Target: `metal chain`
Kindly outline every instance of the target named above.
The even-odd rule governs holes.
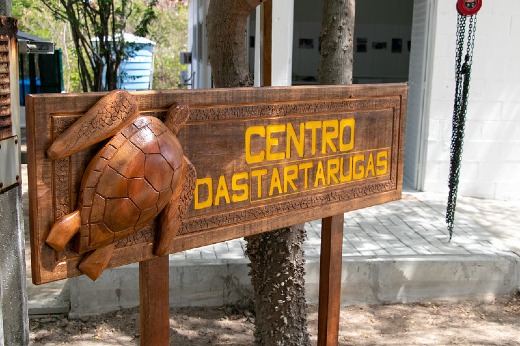
[[[452,133],[452,137],[450,151],[450,172],[448,184],[449,186],[449,192],[446,216],[446,220],[450,238],[450,242],[453,235],[454,220],[462,156],[462,150],[469,92],[469,86],[475,35],[477,19],[475,15],[470,16],[467,41],[465,36],[466,26],[466,16],[459,13],[457,19],[456,58],[455,77],[456,83]],[[466,52],[463,64],[462,57],[465,42],[467,43]]]

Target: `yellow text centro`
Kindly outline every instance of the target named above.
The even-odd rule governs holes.
[[[355,131],[355,119],[333,119],[335,120],[313,121],[302,122],[297,125],[291,123],[260,126],[252,126],[247,128],[245,134],[245,150],[246,162],[249,164],[257,164],[266,161],[276,161],[286,159],[302,158],[306,155],[326,154],[343,153],[350,151],[354,147]],[[310,137],[310,141],[306,141],[306,137]]]

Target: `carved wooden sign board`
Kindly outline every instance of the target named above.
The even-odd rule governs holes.
[[[120,117],[117,112],[135,113],[134,118],[106,135],[106,140],[93,144],[87,140],[83,150],[70,150],[80,140],[59,139],[73,124],[78,128],[67,131],[89,139],[95,135],[84,128],[98,126],[92,121],[78,127],[85,114],[103,109],[103,93],[30,95],[27,100],[32,275],[34,283],[39,284],[84,274],[80,267],[92,253],[94,242],[110,246],[107,268],[145,260],[160,254],[172,253],[284,227],[394,200],[401,198],[406,96],[406,85],[402,84],[372,85],[250,88],[173,91],[143,91],[130,93],[134,108],[125,103],[111,114],[113,119]],[[51,247],[52,227],[59,227],[57,234],[69,232],[72,223],[77,223],[74,233],[59,245]],[[139,224],[133,232],[106,233],[95,221],[96,217],[110,227],[122,229]],[[152,133],[156,149],[135,142],[134,138],[144,138]],[[174,234],[157,230],[171,219],[177,222]],[[90,191],[89,186],[93,178],[111,192]],[[161,152],[176,173],[171,173],[160,157]],[[187,207],[170,207],[176,197]],[[164,154],[165,146],[171,146],[176,155]],[[164,124],[173,131],[163,130]]]

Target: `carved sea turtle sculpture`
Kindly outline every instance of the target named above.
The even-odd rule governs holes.
[[[58,252],[76,235],[74,251],[79,254],[85,254],[78,269],[95,281],[107,266],[117,241],[137,232],[161,213],[153,254],[160,256],[166,255],[192,199],[196,178],[195,168],[185,156],[176,135],[189,117],[188,107],[184,105],[171,106],[163,122],[153,116],[142,116],[133,97],[127,91],[117,90],[109,93],[55,140],[46,153],[50,159],[63,158],[110,137],[109,141],[94,157],[84,172],[79,193],[77,210],[58,219],[52,227],[45,242]]]

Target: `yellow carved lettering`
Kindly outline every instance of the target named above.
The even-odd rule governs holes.
[[[308,162],[300,164],[299,163],[298,168],[299,170],[303,169],[304,171],[304,188],[308,188],[308,179],[309,175],[308,174],[308,170],[313,166],[312,162]]]
[[[318,128],[321,128],[323,122],[319,121],[310,121],[305,124],[306,129],[311,129],[311,144],[312,142],[311,150],[311,154],[314,155],[316,154],[316,143],[317,139],[316,136],[316,132]]]
[[[343,119],[340,121],[339,130],[339,143],[340,151],[343,152],[351,150],[354,146],[355,123],[355,119]],[[344,143],[345,128],[346,128],[349,127],[350,129],[350,140],[348,143]]]
[[[278,189],[278,193],[281,194],[282,192],[282,188],[279,173],[277,168],[275,167],[273,170],[271,180],[270,188],[269,192],[269,196],[272,196],[274,192],[275,187],[276,188]]]
[[[319,183],[320,178],[322,182],[322,185],[325,185],[325,177],[323,164],[320,160],[318,163],[314,187],[316,187],[320,184]]]
[[[243,191],[241,195],[235,194],[232,195],[232,201],[234,202],[238,202],[247,200],[249,198],[248,193],[248,186],[247,182],[243,184],[238,184],[238,180],[246,179],[247,180],[249,176],[248,172],[245,172],[241,173],[235,173],[232,177],[232,187],[233,191]]]
[[[345,175],[344,172],[344,158],[342,157],[340,161],[340,181],[343,183],[351,180],[353,175],[353,161],[351,156],[349,159],[349,166],[348,175]]]
[[[226,181],[224,175],[220,175],[219,181],[215,197],[215,205],[219,205],[220,203],[220,199],[224,196],[226,203],[230,203],[230,197]]]
[[[388,152],[386,151],[381,151],[383,152],[379,152],[376,157],[376,161],[377,169],[376,168],[377,175],[383,175],[387,173],[387,166],[388,160],[387,162]],[[384,168],[379,168],[382,167]]]
[[[302,157],[304,156],[305,134],[305,128],[304,123],[300,123],[299,130],[300,134],[299,135],[299,140],[298,138],[292,124],[288,122],[287,127],[287,142],[286,157],[291,159],[291,142],[293,143],[296,150],[299,156]]]
[[[251,172],[251,176],[254,177],[258,177],[258,185],[257,183],[258,189],[258,198],[261,198],[262,196],[262,176],[266,175],[268,171],[266,170],[268,169],[262,169],[260,170],[254,170]]]
[[[332,152],[336,152],[338,150],[332,140],[333,138],[337,138],[338,136],[338,120],[326,120],[328,121],[323,121],[322,140],[322,153],[325,154],[327,153],[327,145],[329,146],[332,151]],[[332,131],[327,131],[327,129],[332,129]]]
[[[249,164],[262,162],[265,158],[265,151],[261,149],[260,154],[252,155],[251,150],[251,137],[254,135],[258,135],[261,137],[265,137],[266,133],[265,132],[265,128],[262,126],[254,126],[247,128],[245,135],[245,146],[246,162]]]
[[[266,160],[269,161],[284,159],[285,157],[285,152],[281,152],[273,153],[272,151],[273,147],[279,146],[279,138],[273,137],[272,136],[273,133],[284,132],[286,128],[285,124],[281,125],[268,125],[266,132]]]
[[[204,178],[200,179],[197,179],[194,196],[194,204],[195,202],[194,208],[198,210],[199,209],[201,209],[209,207],[212,205],[212,197],[213,193],[212,186],[212,179],[210,178]],[[202,185],[206,185],[208,190],[208,197],[206,201],[202,202],[199,199],[200,190],[199,186],[201,186]]]
[[[367,165],[366,170],[365,178],[367,178],[369,176],[369,172],[372,172],[372,176],[375,176],[374,161],[372,152],[369,156]]]
[[[327,184],[331,184],[332,179],[335,183],[340,183],[336,175],[338,172],[339,174],[340,167],[340,163],[338,158],[334,158],[336,159],[332,159],[328,160],[327,165]]]
[[[355,155],[353,159],[353,178],[356,179],[362,179],[364,176],[364,165],[362,165],[362,164],[358,166],[357,164],[359,161],[363,161],[365,160],[365,156],[363,155]],[[358,170],[359,167],[359,172]]]
[[[288,185],[292,186],[293,191],[297,191],[297,188],[293,181],[294,180],[298,178],[298,166],[296,165],[291,165],[289,166],[285,166],[284,169],[284,193],[288,192]],[[288,172],[293,172],[291,173]]]

